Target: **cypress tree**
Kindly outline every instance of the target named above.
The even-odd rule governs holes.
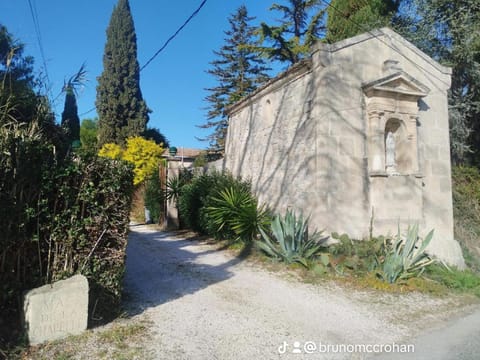
[[[400,0],[332,0],[328,9],[327,30],[326,40],[331,43],[345,39],[376,28],[386,26],[391,24],[392,18],[398,9]]]
[[[96,105],[99,118],[99,127],[98,131],[99,141],[99,146],[111,142],[119,144],[124,144],[126,138],[131,136],[140,135],[146,128],[149,110],[142,96],[140,88],[140,71],[137,56],[137,49],[135,29],[128,0],[119,0],[113,10],[107,30],[107,39],[104,52],[103,61],[104,69],[98,80]]]
[[[65,99],[64,110],[62,116],[61,124],[66,134],[66,138],[69,146],[71,146],[73,142],[80,141],[80,120],[78,114],[76,95],[77,88],[83,86],[86,80],[86,75],[85,64],[82,64],[78,72],[72,76],[70,78],[64,85],[62,89],[66,96]]]
[[[62,117],[61,124],[65,131],[70,146],[75,141],[80,141],[80,120],[78,115],[78,111],[75,93],[74,94],[74,90],[71,86],[66,88],[66,93],[64,109],[62,113]]]
[[[199,127],[207,129],[213,129],[213,133],[203,140],[209,140],[211,150],[223,153],[228,120],[225,114],[225,108],[251,93],[269,79],[268,68],[258,52],[252,48],[255,43],[255,27],[249,24],[255,17],[249,17],[247,8],[243,5],[238,8],[236,12],[229,17],[230,30],[225,31],[225,44],[217,51],[213,51],[217,58],[211,62],[212,68],[206,71],[217,79],[217,86],[205,89],[209,92],[205,100],[209,104],[207,108],[207,122]]]

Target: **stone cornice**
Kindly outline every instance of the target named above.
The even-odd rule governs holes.
[[[370,31],[332,44],[329,44],[318,42],[314,51],[322,51],[335,52],[344,48],[346,48],[371,39],[376,39],[384,43],[408,59],[408,55],[403,53],[400,48],[397,47],[392,44],[392,40],[394,40],[410,50],[420,57],[439,72],[446,75],[452,75],[452,69],[442,65],[433,59],[414,45],[397,33],[389,28],[385,27],[384,28],[376,29]]]
[[[410,75],[403,71],[399,71],[388,75],[379,79],[362,84],[362,87],[366,95],[369,96],[384,92],[391,93],[418,98],[426,97],[430,91],[430,89]]]

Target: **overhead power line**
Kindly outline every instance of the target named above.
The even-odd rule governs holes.
[[[39,47],[40,53],[42,60],[45,72],[45,75],[48,83],[48,87],[50,87],[50,80],[48,71],[47,66],[45,54],[42,40],[40,28],[38,17],[38,14],[35,3],[32,4],[32,0],[28,0],[29,7],[33,22],[34,26],[34,29]]]
[[[204,6],[206,4],[207,0],[203,0],[198,7],[186,20],[165,42],[155,54],[140,68],[140,72],[144,69],[163,51],[168,45],[186,26],[200,11]],[[97,108],[95,106],[87,111],[78,116],[82,116],[92,112]]]
[[[94,111],[95,109],[96,111],[96,107],[94,107],[90,109],[83,113],[79,114],[79,116],[82,116],[90,113]]]
[[[177,30],[172,36],[170,36],[167,40],[157,52],[140,68],[140,72],[141,71],[151,63],[167,46],[194,17],[198,14],[205,4],[206,4],[207,0],[203,0],[199,6],[190,16]]]

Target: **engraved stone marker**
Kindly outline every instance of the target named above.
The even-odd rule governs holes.
[[[87,328],[88,314],[88,281],[83,275],[76,275],[71,278],[47,285],[28,291],[24,297],[24,325],[30,344],[33,345],[41,343],[45,341],[57,339],[71,335],[79,334]]]

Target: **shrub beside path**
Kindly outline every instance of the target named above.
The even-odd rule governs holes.
[[[367,359],[373,354],[320,353],[320,345],[411,344],[418,335],[441,326],[449,319],[466,314],[478,309],[478,305],[469,305],[461,296],[435,297],[419,293],[399,294],[382,293],[375,291],[361,291],[342,287],[328,281],[320,285],[304,284],[285,272],[274,273],[249,261],[235,257],[230,252],[217,250],[216,246],[174,233],[160,232],[151,226],[136,225],[131,227],[127,252],[127,267],[125,281],[128,309],[133,316],[144,317],[152,322],[151,339],[147,341],[155,359]],[[286,344],[285,353],[279,354],[279,347]],[[405,359],[416,359],[412,355],[405,354]],[[310,354],[305,353],[308,344]]]

